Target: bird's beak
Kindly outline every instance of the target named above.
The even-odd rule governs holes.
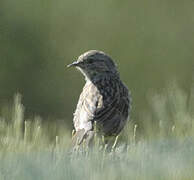
[[[78,66],[79,64],[80,63],[76,61],[66,66],[69,68],[70,67]]]

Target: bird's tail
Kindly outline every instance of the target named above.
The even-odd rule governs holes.
[[[85,134],[86,134],[84,129],[83,129],[76,131],[72,138],[72,146],[74,147],[80,145],[83,141]]]
[[[81,145],[84,140],[85,140],[86,146],[88,146],[93,138],[94,134],[94,132],[92,131],[86,131],[83,129],[76,131],[72,138],[72,147],[75,147]]]

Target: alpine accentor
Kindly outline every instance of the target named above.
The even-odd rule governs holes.
[[[69,67],[73,66],[80,70],[85,77],[86,83],[80,96],[74,116],[73,123],[76,131],[73,140],[74,145],[78,145],[82,143],[84,139],[88,142],[91,140],[94,134],[94,124],[96,124],[98,131],[101,135],[108,136],[117,136],[121,131],[126,123],[129,115],[130,109],[130,95],[128,90],[121,80],[115,64],[111,58],[103,52],[95,50],[91,50],[81,55],[75,62],[67,66]]]

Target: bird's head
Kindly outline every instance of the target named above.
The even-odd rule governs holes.
[[[118,75],[117,67],[116,66],[112,59],[107,55],[104,52],[95,50],[91,50],[86,52],[80,56],[78,58],[76,61],[69,65],[67,66],[70,67],[75,67],[81,71],[87,79],[91,80],[95,78],[97,76],[103,74],[111,74]]]

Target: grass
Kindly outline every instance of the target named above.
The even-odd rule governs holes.
[[[78,151],[72,152],[70,147],[71,137],[71,132],[61,125],[59,126],[52,124],[44,124],[39,116],[27,121],[24,117],[24,108],[21,102],[21,97],[18,93],[15,97],[12,108],[2,108],[0,118],[0,179],[3,180],[26,180],[36,179],[45,180],[54,179],[59,180],[63,179],[67,180],[82,179],[86,180],[111,179],[115,180],[120,179],[149,179],[147,180],[155,179],[184,180],[194,179],[194,132],[193,121],[194,105],[193,94],[188,95],[180,88],[173,84],[162,93],[158,94],[151,93],[148,97],[150,104],[149,111],[141,112],[140,115],[143,121],[137,125],[133,119],[118,138],[117,144],[113,144],[112,150],[108,151],[103,143],[101,137],[95,137],[95,147],[89,150],[86,148]]]

